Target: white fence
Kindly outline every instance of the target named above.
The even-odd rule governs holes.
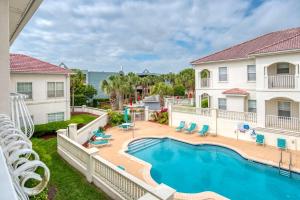
[[[271,75],[269,76],[268,77],[268,88],[281,88],[286,89],[291,88],[295,88],[295,76],[293,75]]]
[[[281,116],[267,115],[265,118],[266,127],[274,128],[285,129],[300,131],[300,120],[299,118],[287,117]]]
[[[92,182],[99,187],[105,192],[112,198],[118,200],[137,200],[147,194],[159,200],[169,200],[173,199],[174,192],[176,191],[171,188],[162,184],[155,188],[149,185],[135,177],[125,171],[118,168],[114,165],[108,161],[102,158],[98,155],[96,155],[99,150],[96,148],[87,149],[82,146],[76,142],[72,140],[66,136],[66,129],[64,133],[61,130],[57,137],[58,143],[58,153],[70,164],[84,174],[89,182]]]
[[[256,113],[250,112],[240,112],[230,111],[222,110],[218,110],[218,114],[217,117],[227,119],[241,121],[245,121],[255,123],[257,122],[257,117]]]

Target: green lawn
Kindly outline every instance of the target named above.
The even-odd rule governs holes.
[[[51,122],[46,124],[35,125],[35,129],[34,136],[40,137],[39,136],[47,135],[56,134],[56,131],[60,129],[64,129],[67,128],[68,124],[72,123],[76,123],[79,125],[87,124],[88,123],[93,120],[97,118],[97,116],[86,114],[79,114],[75,115],[72,115],[70,120],[64,121],[55,122]]]
[[[67,163],[58,155],[57,150],[57,141],[56,137],[45,140],[41,138],[32,138],[33,147],[36,152],[40,155],[40,159],[47,165],[50,170],[51,175],[50,180],[48,187],[49,194],[52,193],[48,198],[59,200],[89,200],[110,199],[109,197],[95,186],[91,184],[86,181],[85,177]]]

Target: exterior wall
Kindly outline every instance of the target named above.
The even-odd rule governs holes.
[[[11,73],[10,90],[12,92],[17,92],[17,82],[32,82],[32,100],[26,100],[26,104],[29,110],[33,117],[34,124],[43,124],[48,122],[48,114],[51,113],[64,112],[65,121],[66,120],[70,119],[70,80],[69,75],[55,74],[37,74],[15,73]],[[47,98],[47,82],[64,82],[64,97],[54,98]]]
[[[240,112],[244,112],[248,110],[247,109],[245,106],[246,106],[245,101],[245,97],[241,96],[227,96],[227,110]]]
[[[200,108],[200,98],[201,94],[206,93],[210,96],[210,108],[218,108],[218,98],[226,98],[225,94],[222,94],[225,90],[235,88],[242,88],[247,90],[250,94],[248,98],[251,99],[256,99],[256,94],[255,92],[256,86],[255,82],[247,80],[247,65],[255,65],[255,59],[249,59],[247,60],[233,61],[213,63],[199,65],[195,66],[196,99],[196,106]],[[207,69],[210,73],[210,79],[211,79],[209,88],[200,88],[200,74],[203,69]],[[219,67],[227,67],[228,80],[225,82],[219,82]],[[234,108],[241,111],[245,108],[241,107],[239,108]]]
[[[288,98],[296,103],[292,105],[293,116],[299,116],[299,106],[295,106],[300,100],[300,79],[299,75],[300,55],[299,51],[292,53],[267,55],[261,55],[243,60],[227,61],[211,63],[206,63],[195,66],[196,83],[196,106],[200,108],[200,99],[201,94],[206,93],[210,96],[210,108],[218,108],[218,98],[227,98],[227,110],[232,111],[246,112],[248,109],[248,100],[256,100],[257,108],[257,116],[258,126],[263,127],[265,126],[265,115],[267,109],[269,113],[276,114],[277,105],[271,103],[271,104],[266,105],[266,101],[276,98]],[[295,75],[295,88],[287,89],[268,88],[268,75],[272,75],[276,74],[276,63],[280,63],[285,62],[290,63],[290,73]],[[221,94],[226,90],[232,88],[239,88],[247,90],[250,94],[244,99],[244,104],[237,100],[238,99]],[[209,70],[211,79],[209,88],[200,88],[200,72],[205,69]],[[256,65],[256,81],[250,83],[247,79],[247,65]],[[218,77],[218,67],[227,67],[228,81],[224,82],[219,82]]]

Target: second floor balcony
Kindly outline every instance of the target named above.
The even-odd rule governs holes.
[[[272,64],[267,67],[265,67],[265,88],[268,89],[297,89],[298,87],[298,82],[299,66],[297,65],[285,62],[281,62],[283,63],[276,63]]]

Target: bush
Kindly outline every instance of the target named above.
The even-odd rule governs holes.
[[[111,101],[107,98],[96,98],[92,100],[92,106],[95,107],[101,106],[101,103],[108,103]]]
[[[168,124],[168,112],[166,111],[169,111],[165,108],[158,112],[156,112],[152,114],[152,118],[153,118],[155,122],[157,122],[161,124]]]
[[[87,101],[87,99],[85,95],[81,94],[77,95],[74,95],[74,102],[75,106],[79,106],[86,105]]]
[[[208,108],[208,99],[206,98],[207,99],[203,99],[201,102],[201,107],[204,108]]]
[[[115,126],[121,124],[125,122],[124,119],[124,115],[118,112],[114,111],[109,111],[108,113],[109,119],[108,124],[112,126]]]
[[[174,91],[174,96],[184,96],[185,94],[185,87],[182,85],[175,85],[173,89]]]
[[[73,115],[70,120],[64,121],[52,122],[45,124],[35,125],[35,129],[34,134],[35,137],[40,137],[44,135],[47,135],[56,134],[56,131],[60,129],[65,129],[71,123],[76,123],[78,124],[78,128],[83,125],[88,123],[96,118],[96,116],[85,114],[76,114],[78,115]]]

